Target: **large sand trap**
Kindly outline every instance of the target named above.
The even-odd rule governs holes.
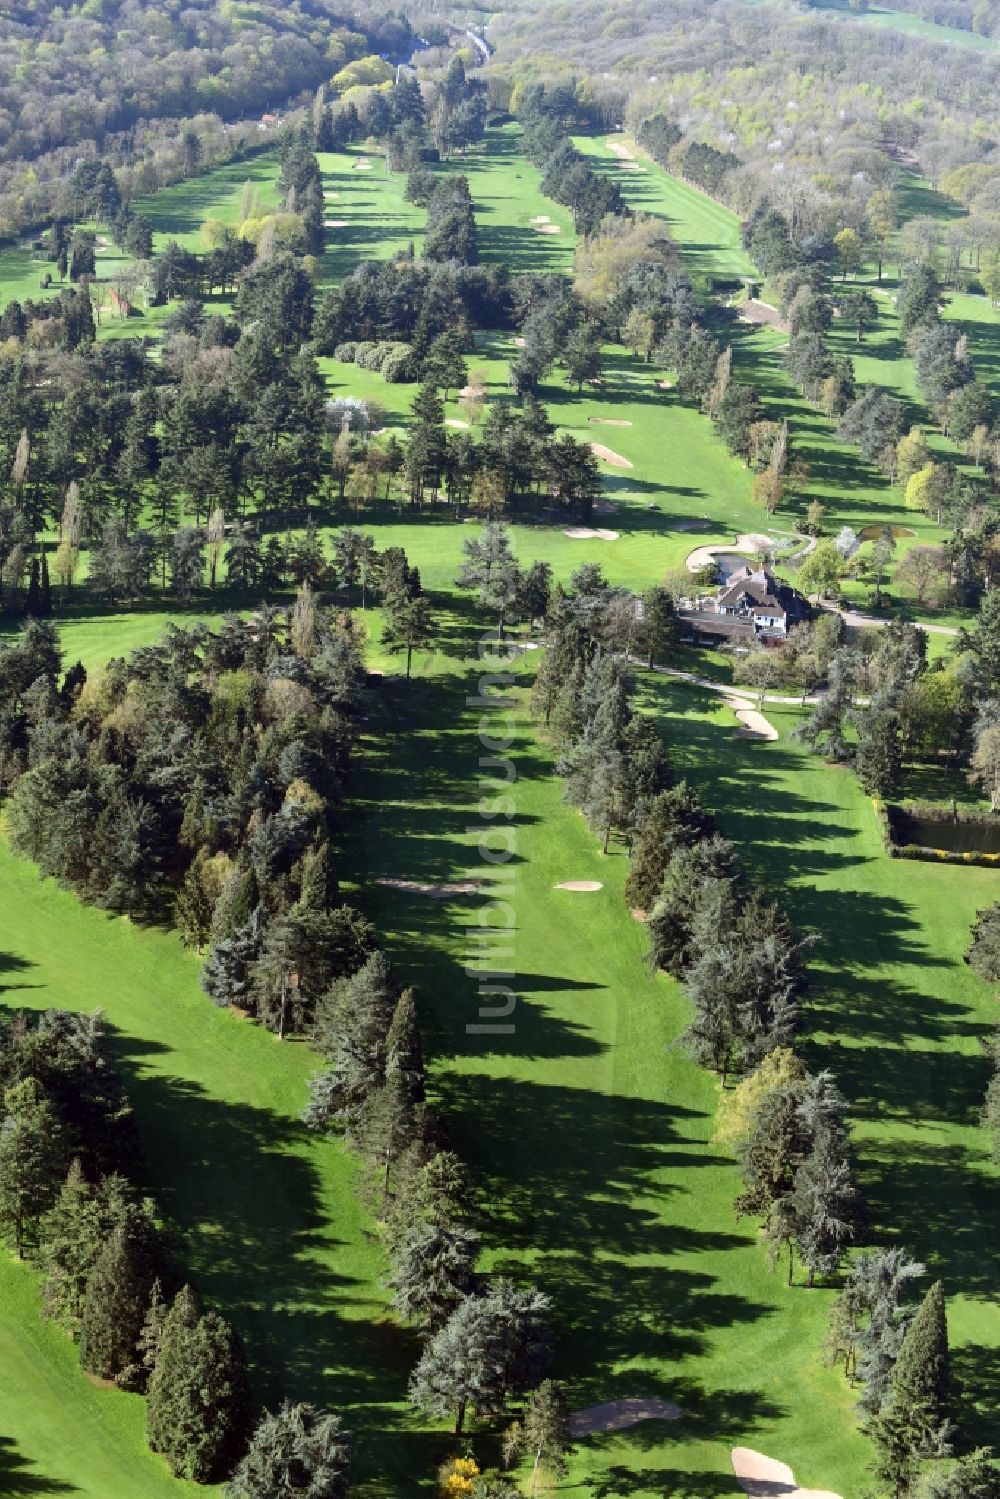
[[[523,336],[515,336],[513,340],[514,346],[520,348],[525,347],[526,341]]]
[[[776,741],[779,737],[778,732],[764,715],[748,706],[746,699],[735,696],[725,696],[724,701],[735,713],[741,727],[734,731],[736,737],[754,740]]]
[[[622,161],[620,169],[632,172],[645,172],[646,168],[634,161]]]
[[[681,1408],[672,1402],[657,1398],[645,1399],[631,1398],[583,1409],[570,1415],[567,1423],[570,1436],[578,1439],[592,1433],[601,1433],[618,1431],[649,1420],[677,1420],[682,1414]]]
[[[587,421],[594,424],[622,428],[631,428],[634,423],[630,420],[590,416]]]
[[[625,469],[633,469],[633,463],[602,444],[596,443],[590,443],[591,449],[597,457],[612,466]]]
[[[752,1499],[841,1499],[838,1495],[828,1491],[801,1488],[796,1484],[793,1472],[787,1465],[750,1449],[738,1447],[732,1450],[731,1458],[737,1482],[742,1490]]]
[[[339,199],[339,193],[335,191],[324,191],[323,196],[325,200],[335,200]]]
[[[443,424],[449,427],[460,429],[468,429],[471,424],[467,421],[456,418],[447,418]]]
[[[619,533],[611,530],[577,527],[566,529],[563,534],[572,539],[586,540],[599,539],[607,541],[614,541],[619,539]]]
[[[741,553],[772,552],[776,550],[778,543],[770,538],[760,533],[741,533],[730,546],[720,543],[695,549],[686,559],[686,568],[692,573],[697,572],[703,567],[713,564],[717,553],[726,553],[737,552]],[[694,529],[690,525],[683,529]]]
[[[559,225],[551,224],[539,224],[535,226],[537,232],[548,235],[557,234],[562,233]]]
[[[371,163],[367,161],[359,161],[353,165],[352,171],[371,171]]]
[[[658,382],[658,388],[662,390],[670,390],[674,388],[674,381],[670,379],[663,379]]]
[[[547,224],[551,222],[550,216],[544,214],[531,217],[529,221],[532,225]]]
[[[435,899],[445,899],[455,895],[476,893],[481,885],[479,881],[452,882],[439,884],[431,884],[388,877],[376,879],[378,885],[386,886],[412,893],[422,894]]]
[[[349,226],[350,221],[336,220],[324,220],[324,228],[330,228],[337,229]]]
[[[568,881],[554,885],[555,889],[577,892],[593,892],[601,890],[603,886],[602,882],[590,881]]]
[[[633,161],[634,157],[632,151],[626,146],[623,143],[609,140],[606,144],[609,150],[623,161]]]

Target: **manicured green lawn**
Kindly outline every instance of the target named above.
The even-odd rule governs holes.
[[[565,1493],[653,1495],[730,1493],[728,1448],[743,1442],[792,1464],[800,1481],[857,1495],[866,1458],[845,1384],[820,1362],[828,1290],[785,1289],[733,1208],[734,1163],[710,1142],[717,1087],[672,1045],[685,1021],[679,988],[645,969],[643,933],[623,907],[624,853],[604,857],[579,815],[565,804],[519,698],[515,719],[517,858],[512,863],[515,1033],[495,1038],[467,1033],[477,994],[465,966],[473,949],[477,902],[433,903],[371,883],[382,874],[441,880],[476,867],[480,711],[464,701],[474,686],[470,605],[452,587],[469,527],[404,509],[358,517],[381,545],[402,544],[420,568],[442,628],[434,651],[417,656],[418,683],[373,697],[375,726],[347,868],[359,871],[360,895],[420,996],[437,1094],[457,1147],[474,1168],[490,1264],[536,1275],[555,1298],[559,1372],[578,1403],[661,1393],[684,1407],[683,1420],[585,1443]],[[402,1403],[414,1344],[387,1316],[381,1257],[340,1147],[307,1139],[296,1122],[312,1057],[212,1008],[196,986],[196,961],[172,938],[84,908],[0,849],[0,951],[15,959],[5,1003],[104,1008],[116,1029],[146,1146],[150,1189],[179,1226],[192,1275],[246,1334],[260,1392],[308,1395],[342,1409],[358,1437],[361,1493],[395,1495],[427,1483],[449,1440],[423,1431]],[[979,1044],[994,1016],[989,994],[961,962],[974,912],[996,897],[994,872],[890,862],[854,777],[802,754],[787,738],[796,710],[771,710],[783,737],[771,746],[733,738],[731,713],[711,696],[658,678],[642,681],[642,703],[662,721],[676,763],[697,783],[754,868],[803,926],[820,934],[809,1020],[811,1062],[834,1067],[854,1106],[870,1218],[866,1240],[897,1238],[945,1278],[959,1360],[983,1418],[974,1434],[994,1440],[1000,1322],[990,1227],[998,1204],[976,1117],[987,1075]],[[707,419],[658,389],[653,371],[620,349],[608,349],[605,386],[578,396],[555,371],[540,394],[560,428],[609,447],[633,467],[602,466],[616,542],[570,540],[560,526],[514,525],[520,562],[545,557],[563,582],[582,561],[601,560],[611,581],[646,587],[698,545],[745,529],[790,530],[794,515],[768,520],[750,501],[751,476],[718,442]],[[100,1499],[181,1491],[143,1451],[140,1402],[86,1384],[61,1336],[38,1321],[31,1271],[0,1264],[0,1362],[18,1372],[16,1398],[4,1399],[0,1427],[34,1471]],[[735,358],[775,414],[786,414],[834,526],[888,520],[929,541],[940,534],[832,437],[830,425],[790,387],[773,331],[736,331]],[[470,171],[486,257],[528,268],[566,268],[572,243],[568,219],[538,194],[535,170],[514,155],[512,129],[450,169]],[[349,220],[327,253],[327,273],[340,275],[362,256],[403,251],[424,220],[375,156],[370,173],[355,173],[348,153],[323,159],[332,217]],[[655,168],[625,173],[600,140],[580,144],[619,176],[632,202],[668,217],[700,283],[745,268],[735,217]],[[60,622],[66,657],[92,666],[154,638],[173,613],[154,607],[117,616],[82,613]],[[326,360],[331,391],[380,398],[389,424],[405,427],[413,390]],[[194,236],[203,217],[237,212],[243,179],[230,168],[197,205],[178,195],[163,232]],[[889,314],[861,357],[912,401],[911,376]],[[480,336],[469,367],[482,370],[491,399],[508,399],[509,338]],[[371,661],[398,673],[378,648],[378,611],[367,612]],[[593,878],[605,887],[591,895],[554,891],[559,880]],[[545,212],[564,234],[541,237],[529,221]],[[187,618],[213,614],[205,600]]]
[[[198,961],[167,931],[145,930],[82,904],[0,846],[0,945],[5,971],[4,1006],[103,1009],[116,1034],[115,1046],[140,1127],[148,1188],[180,1236],[180,1254],[201,1294],[231,1317],[245,1338],[260,1398],[309,1397],[343,1411],[357,1436],[359,1477],[377,1480],[359,1492],[391,1494],[422,1461],[402,1435],[411,1423],[402,1405],[412,1353],[411,1337],[388,1320],[382,1256],[353,1186],[354,1166],[339,1144],[315,1140],[297,1121],[317,1059],[300,1043],[281,1045],[270,1034],[211,1006],[197,984]],[[0,1362],[4,1367],[3,1430],[24,1457],[92,1499],[178,1492],[179,1488],[144,1450],[142,1401],[128,1395],[98,1392],[75,1370],[72,1350],[60,1333],[42,1326],[31,1272],[0,1260]]]

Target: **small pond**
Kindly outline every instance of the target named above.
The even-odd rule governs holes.
[[[915,845],[957,853],[1000,853],[1000,819],[990,822],[924,820],[897,809],[893,821],[893,840],[897,846]]]
[[[727,581],[734,574],[747,567],[752,571],[756,569],[758,564],[755,558],[729,553],[719,553],[714,556],[716,564],[723,579]]]

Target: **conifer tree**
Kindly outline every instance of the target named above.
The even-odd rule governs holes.
[[[99,1255],[107,1243],[114,1228],[124,1223],[135,1209],[128,1183],[118,1175],[107,1176],[94,1188],[86,1180],[79,1160],[74,1160],[56,1202],[42,1222],[43,1297],[46,1315],[56,1320],[74,1336],[78,1337],[86,1303],[88,1282]]]
[[[149,1384],[147,1403],[147,1433],[151,1448],[163,1455],[174,1476],[206,1483],[224,1475],[231,1467],[244,1436],[248,1401],[245,1361],[241,1342],[230,1326],[214,1311],[199,1315],[198,1304],[190,1287],[181,1289],[163,1323],[158,1356]]]
[[[693,944],[693,933],[699,910],[719,900],[723,891],[737,886],[738,878],[733,845],[716,833],[689,847],[679,846],[672,854],[659,895],[649,919],[651,957],[655,967],[680,976],[696,956]]]
[[[333,1061],[331,1069],[310,1081],[311,1100],[302,1117],[310,1128],[327,1131],[340,1121],[351,1135],[357,1133],[362,1124],[367,1107],[385,1081],[389,1033],[399,991],[386,955],[377,951],[351,977],[337,982],[317,1009],[314,1035],[321,1050]]]
[[[42,1216],[55,1200],[67,1166],[65,1139],[52,1107],[35,1078],[27,1077],[6,1090],[3,1100],[4,1115],[0,1130],[0,1228],[12,1236],[16,1255],[22,1259],[27,1246],[37,1244],[39,1224]]]
[[[517,1394],[533,1385],[548,1352],[545,1320],[549,1307],[548,1299],[532,1287],[523,1291],[501,1280],[482,1297],[470,1297],[461,1303],[428,1344],[410,1380],[410,1399],[416,1407],[432,1415],[443,1416],[455,1411],[455,1435],[461,1435],[468,1408],[478,1416],[501,1413],[508,1394]]]
[[[394,1248],[392,1272],[389,1279],[394,1305],[401,1315],[432,1334],[444,1324],[452,1313],[473,1291],[475,1283],[474,1264],[479,1252],[479,1235],[473,1230],[455,1223],[421,1223],[414,1226]]]
[[[134,1364],[158,1266],[158,1257],[155,1227],[143,1209],[132,1205],[121,1223],[116,1225],[98,1255],[88,1280],[80,1334],[80,1363],[83,1370],[105,1379],[117,1379]]]
[[[235,929],[230,936],[221,940],[210,950],[201,974],[201,986],[215,1004],[221,1007],[229,1006],[246,1007],[252,1002],[253,982],[253,968],[261,954],[264,938],[265,913],[262,905],[258,905],[251,913],[247,921]]]
[[[651,912],[662,887],[665,873],[674,850],[681,845],[690,846],[708,834],[712,827],[711,818],[702,809],[695,794],[687,782],[682,780],[674,787],[661,791],[653,801],[637,842],[625,888],[626,900],[631,908]]]
[[[293,1403],[286,1400],[276,1413],[265,1411],[252,1434],[247,1450],[225,1490],[225,1499],[341,1499],[346,1496],[351,1444],[338,1416],[304,1403]]]
[[[1000,1471],[992,1461],[993,1453],[991,1448],[978,1448],[947,1467],[936,1465],[928,1479],[925,1499],[1000,1499]]]
[[[949,1356],[945,1301],[942,1283],[938,1281],[931,1286],[907,1329],[890,1379],[888,1404],[898,1413],[913,1452],[918,1456],[932,1456],[940,1452],[948,1421],[949,1379]]]
[[[846,1245],[853,1236],[858,1193],[854,1185],[846,1140],[841,1134],[824,1126],[816,1134],[809,1154],[796,1173],[793,1201],[796,1217],[796,1241],[800,1256],[808,1272],[808,1285],[813,1286],[816,1275],[829,1276],[838,1269]]]

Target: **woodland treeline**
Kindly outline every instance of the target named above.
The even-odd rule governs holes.
[[[5,237],[38,223],[53,212],[72,216],[72,175],[81,162],[108,161],[115,169],[125,196],[137,196],[254,149],[261,143],[256,117],[331,84],[349,66],[366,58],[406,60],[416,43],[408,22],[400,13],[360,4],[341,9],[327,3],[276,5],[267,0],[248,9],[234,9],[215,0],[200,0],[180,11],[166,11],[142,0],[121,0],[98,7],[68,9],[30,0],[8,12],[0,45],[0,216]]]

